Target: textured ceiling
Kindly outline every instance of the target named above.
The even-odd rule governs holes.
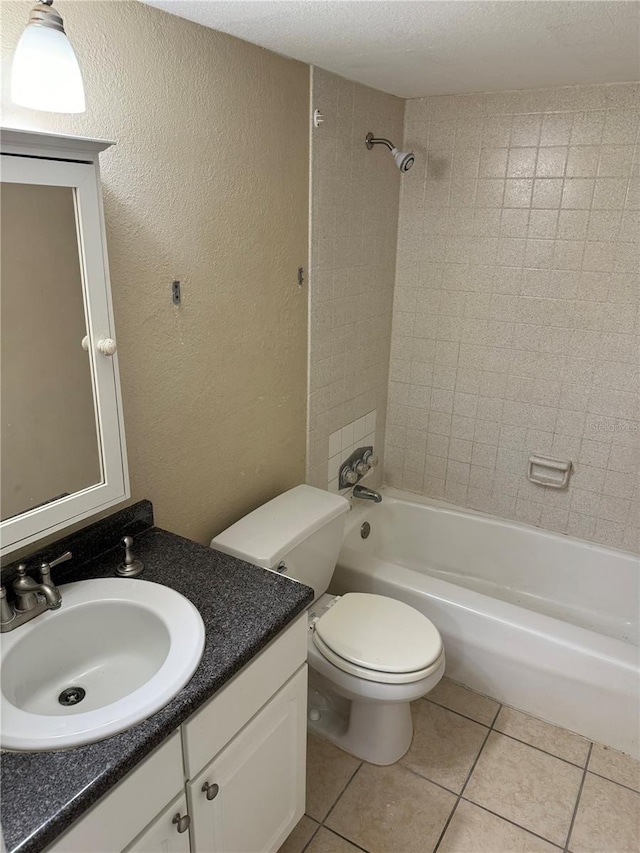
[[[611,0],[414,0],[142,0],[148,4],[310,64],[314,64],[353,80],[405,98],[442,94],[637,80],[640,76],[640,3]]]

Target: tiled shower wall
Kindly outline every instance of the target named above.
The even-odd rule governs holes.
[[[328,487],[329,436],[373,412],[385,413],[387,398],[389,354],[395,270],[400,175],[388,150],[377,147],[369,152],[364,145],[367,131],[390,138],[399,145],[402,137],[404,101],[346,80],[314,67],[312,81],[312,109],[319,109],[325,121],[317,128],[312,128],[312,184],[309,355],[309,406],[307,482],[322,488]],[[382,458],[385,417],[378,417],[375,432],[375,452]],[[382,464],[366,480],[374,483],[381,478]]]
[[[387,422],[385,480],[391,485],[616,547],[637,550],[640,521],[638,375],[640,347],[638,334],[640,205],[638,144],[639,86],[623,84],[409,100],[405,108],[405,146],[416,150],[416,165],[402,183]],[[575,470],[568,490],[552,490],[526,480],[527,459],[532,452],[574,461]]]

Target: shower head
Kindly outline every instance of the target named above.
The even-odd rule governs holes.
[[[371,132],[366,135],[365,142],[367,149],[371,150],[374,145],[381,144],[387,147],[391,152],[394,158],[395,163],[398,169],[403,173],[408,171],[414,164],[415,160],[415,156],[413,152],[403,152],[398,150],[388,139],[382,138],[375,138]]]
[[[413,152],[401,152],[394,148],[392,151],[396,165],[401,172],[406,172],[414,165],[415,159]]]

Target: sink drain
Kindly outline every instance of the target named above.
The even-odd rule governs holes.
[[[58,697],[58,702],[64,706],[72,706],[77,704],[83,700],[87,692],[81,687],[77,686],[73,686],[67,688],[60,693]]]

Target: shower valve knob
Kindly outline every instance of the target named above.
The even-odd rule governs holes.
[[[373,454],[373,453],[369,452],[364,454],[364,461],[368,466],[369,469],[377,467],[378,461],[378,457]]]
[[[346,483],[350,485],[354,485],[358,480],[358,474],[353,470],[348,470],[343,474],[343,478]]]
[[[355,467],[355,470],[358,475],[363,476],[370,470],[370,466],[367,461],[359,461]]]

